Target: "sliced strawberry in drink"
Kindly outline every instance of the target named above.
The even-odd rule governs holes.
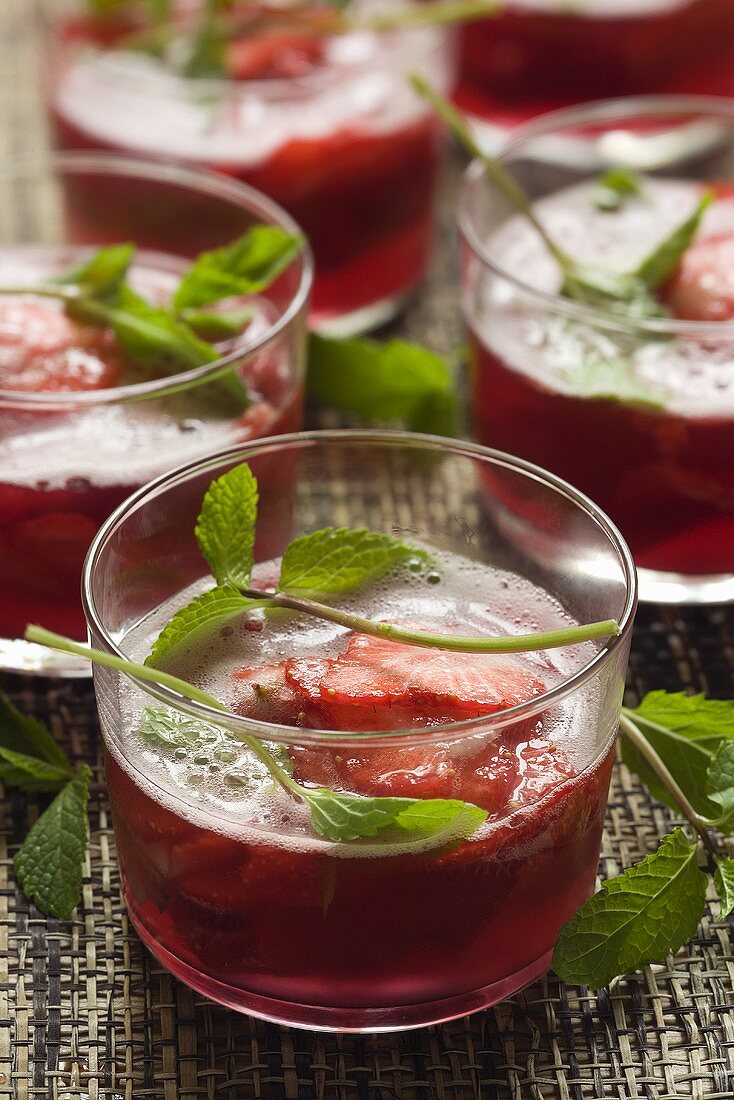
[[[233,675],[243,689],[236,705],[237,712],[256,721],[261,721],[297,727],[303,725],[305,703],[303,698],[285,680],[285,663],[276,665],[242,668]]]
[[[122,358],[112,331],[78,323],[66,316],[56,303],[33,300],[32,298],[0,297],[0,388],[30,393],[76,392],[112,387],[116,382],[122,368]]]
[[[416,647],[362,634],[354,634],[343,654],[331,663],[320,685],[320,696],[327,702],[359,707],[390,707],[396,704],[422,708],[440,708],[456,721],[491,714],[530,700],[543,693],[546,685],[511,658],[493,654],[474,654]]]
[[[665,290],[665,298],[675,317],[682,320],[701,321],[727,321],[734,318],[734,233],[705,237],[695,240],[683,256],[680,266]]]
[[[298,78],[311,72],[321,64],[323,56],[322,42],[317,35],[282,30],[265,32],[257,36],[244,37],[231,43],[227,51],[227,67],[231,78],[242,80],[251,80],[275,78]]]

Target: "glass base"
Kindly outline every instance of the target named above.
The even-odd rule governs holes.
[[[332,315],[314,310],[309,317],[310,327],[320,335],[337,338],[347,338],[360,335],[380,328],[396,318],[405,308],[412,296],[413,290],[374,302],[345,314]]]
[[[457,996],[432,1002],[375,1008],[326,1007],[292,1003],[261,996],[237,987],[226,985],[197,971],[169,952],[149,935],[128,906],[128,913],[135,928],[149,951],[178,979],[197,992],[232,1010],[277,1024],[301,1029],[342,1033],[374,1033],[404,1031],[447,1022],[487,1008],[523,989],[549,970],[551,964],[552,950],[526,967],[502,980]]]
[[[77,657],[56,652],[20,639],[8,639],[0,638],[0,672],[13,674],[45,676],[51,678],[71,678],[78,679],[91,677],[91,664]]]
[[[671,572],[663,572],[646,569],[638,569],[639,589],[639,598],[641,602],[659,604],[682,605],[706,605],[727,603],[734,601],[734,574],[689,575]]]

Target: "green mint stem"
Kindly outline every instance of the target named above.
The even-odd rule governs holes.
[[[652,768],[663,786],[667,789],[672,798],[713,857],[718,858],[719,852],[703,820],[697,813],[681,788],[659,755],[640,731],[634,720],[634,713],[627,708],[623,708],[620,720],[620,729]]]
[[[269,593],[253,589],[243,589],[243,595],[271,606],[285,608],[336,623],[353,631],[425,648],[438,648],[459,652],[482,653],[517,653],[559,648],[595,639],[620,635],[620,627],[614,619],[549,632],[495,637],[469,637],[429,633],[371,620],[303,597],[296,597],[283,592]]]
[[[479,144],[462,114],[444,97],[439,94],[420,74],[411,74],[410,79],[415,90],[427,101],[454,136],[471,156],[481,160],[493,182],[515,208],[529,220],[541,238],[549,252],[559,265],[564,273],[572,273],[575,268],[575,261],[553,241],[536,215],[530,202],[520,187],[504,169],[495,158],[491,157]]]
[[[78,302],[81,297],[79,288],[71,285],[46,284],[42,283],[25,286],[0,286],[0,296],[9,295],[28,295],[52,298],[66,302]]]
[[[158,669],[122,658],[74,641],[36,625],[28,625],[25,632],[26,640],[55,650],[79,656],[99,665],[123,672],[131,677],[169,688],[190,701],[202,703],[224,713],[230,713],[225,705],[188,682]],[[306,798],[306,793],[277,763],[268,751],[256,738],[244,737],[242,741],[268,769],[273,778],[285,789],[299,798]]]

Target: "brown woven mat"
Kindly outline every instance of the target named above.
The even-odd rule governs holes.
[[[618,1098],[723,1100],[734,1097],[734,956],[731,943],[733,925],[708,913],[694,942],[675,957],[598,994],[562,985],[553,975],[493,1009],[438,1028],[390,1036],[329,1036],[282,1029],[222,1010],[182,986],[154,963],[130,928],[120,898],[108,801],[97,754],[97,726],[90,687],[36,683],[17,679],[3,683],[20,704],[47,720],[75,757],[96,765],[92,797],[92,844],[85,874],[83,903],[72,923],[42,919],[15,889],[11,855],[37,811],[18,795],[10,798],[0,842],[0,1099],[107,1100],[474,1100],[576,1100]],[[661,613],[645,608],[638,620],[629,679],[631,702],[650,687],[704,691],[730,698],[734,684],[734,615],[723,610]],[[35,55],[28,0],[0,0],[0,155],[43,148],[44,139],[34,86]],[[649,800],[635,779],[619,766],[612,788],[600,873],[608,876],[647,851],[670,825],[669,813]],[[441,254],[426,294],[407,316],[402,329],[446,349],[461,342],[451,262],[451,228],[447,215]],[[448,212],[453,178],[448,178],[445,208]]]

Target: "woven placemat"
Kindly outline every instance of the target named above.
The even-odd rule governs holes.
[[[0,842],[0,1098],[59,1100],[251,1100],[575,1100],[619,1098],[723,1100],[734,1097],[734,960],[731,922],[717,922],[715,899],[694,941],[663,966],[652,967],[597,994],[562,984],[552,975],[495,1008],[438,1028],[387,1036],[332,1036],[283,1029],[222,1010],[175,981],[151,959],[130,927],[121,902],[108,800],[99,758],[94,703],[90,686],[0,679],[21,706],[44,718],[76,759],[88,761],[94,768],[91,808],[92,843],[84,877],[83,903],[71,923],[42,919],[15,888],[11,857],[38,809],[16,794],[9,799]],[[734,616],[726,610],[673,612],[643,609],[638,619],[629,676],[629,702],[653,686],[730,698],[734,684]],[[28,0],[0,0],[0,155],[44,149],[45,139],[35,87],[36,52]],[[650,800],[622,765],[615,770],[599,874],[612,875],[650,849],[671,824],[670,813]],[[456,302],[450,206],[456,167],[447,173],[441,246],[426,292],[404,319],[401,330],[443,349],[457,348],[462,338]],[[326,425],[334,420],[314,415],[311,422]]]

